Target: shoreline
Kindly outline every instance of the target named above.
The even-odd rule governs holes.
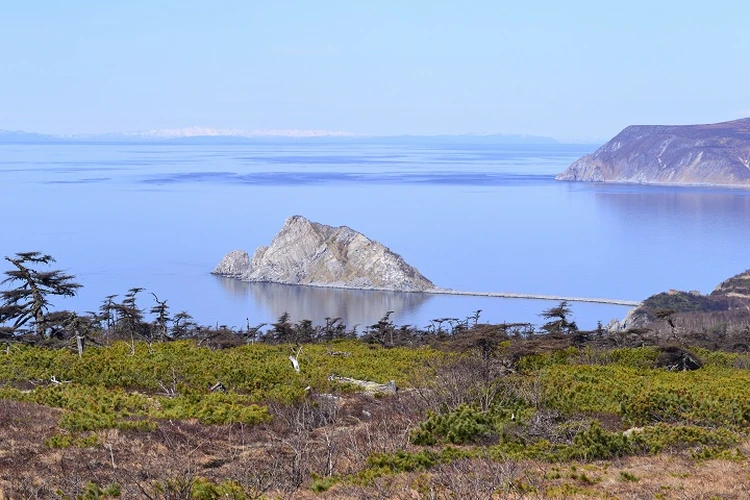
[[[417,293],[435,295],[468,296],[523,299],[577,302],[593,303],[639,307],[643,302],[623,299],[618,299],[583,297],[569,297],[557,295],[539,294],[532,294],[509,292],[464,291],[438,287],[424,290],[401,290],[378,287],[359,287],[318,283],[288,283],[268,280],[260,281],[245,280],[235,275],[230,275],[210,273],[224,278],[235,279],[248,283],[271,283],[289,286],[299,286],[342,290],[373,291],[397,293]]]
[[[590,184],[608,184],[625,185],[642,186],[665,187],[693,188],[700,189],[733,189],[750,190],[750,184],[726,184],[704,183],[683,183],[648,181],[609,180],[597,181],[592,180],[570,179],[558,179],[556,175],[553,179],[557,182],[579,183]]]

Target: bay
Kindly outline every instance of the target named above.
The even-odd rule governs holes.
[[[425,326],[438,317],[464,318],[481,308],[483,321],[540,323],[539,312],[555,304],[547,301],[333,290],[245,283],[208,274],[227,251],[267,245],[289,215],[300,214],[324,224],[350,226],[396,251],[437,285],[461,290],[494,291],[639,300],[670,288],[708,292],[724,279],[748,268],[750,192],[741,190],[554,182],[554,175],[595,145],[558,145],[426,144],[415,139],[412,143],[326,143],[310,141],[221,145],[201,144],[98,144],[0,145],[0,203],[4,216],[0,256],[35,249],[51,254],[85,286],[76,298],[60,300],[55,305],[80,311],[95,310],[107,294],[124,294],[130,287],[146,287],[140,304],[151,307],[149,291],[168,301],[173,311],[187,310],[200,324],[236,326],[273,322],[285,310],[296,320],[342,317],[347,324],[370,325],[392,309],[395,323]],[[580,326],[587,328],[625,315],[628,307],[573,303],[573,313]]]

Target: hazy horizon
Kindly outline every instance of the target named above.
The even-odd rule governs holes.
[[[721,122],[750,115],[750,94],[746,89],[750,68],[743,63],[750,48],[744,21],[750,17],[750,5],[724,1],[698,5],[667,1],[656,4],[642,0],[608,6],[586,1],[505,4],[480,0],[464,6],[451,2],[367,4],[331,1],[312,4],[305,2],[255,3],[229,0],[218,4],[190,1],[107,3],[84,0],[73,3],[4,3],[0,26],[0,43],[7,48],[0,74],[0,129],[61,135],[114,133],[199,126],[207,128],[335,131],[368,136],[492,134],[521,134],[554,138],[562,142],[600,143],[632,124],[681,124]]]
[[[222,138],[226,137],[253,138],[275,137],[284,138],[316,138],[320,137],[348,139],[353,138],[389,138],[412,137],[418,138],[443,137],[468,137],[487,138],[498,137],[534,139],[543,139],[560,142],[556,137],[517,133],[471,132],[448,134],[360,134],[337,130],[285,129],[236,129],[190,126],[178,128],[109,131],[94,133],[79,133],[59,134],[36,130],[0,129],[0,134],[20,134],[72,139],[83,139],[93,137],[105,137],[110,136],[128,138],[148,137],[155,139],[208,138]]]

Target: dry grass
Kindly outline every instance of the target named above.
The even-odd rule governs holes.
[[[397,477],[380,478],[372,487],[358,487],[337,484],[324,497],[336,500],[376,498],[403,500],[420,499],[453,499],[470,498],[476,500],[507,499],[530,500],[551,498],[582,499],[601,498],[627,500],[661,499],[668,500],[745,500],[750,497],[750,465],[746,462],[716,460],[697,462],[685,457],[664,455],[653,457],[633,457],[615,461],[556,465],[534,461],[494,463],[478,459],[439,468],[427,474],[403,474]],[[321,496],[306,492],[297,498],[312,500]]]
[[[332,415],[318,405],[319,414],[300,414],[296,408],[278,408],[276,422],[266,426],[207,426],[191,421],[163,421],[154,432],[110,431],[96,432],[97,443],[87,446],[73,445],[62,448],[49,447],[49,440],[62,432],[57,427],[60,410],[0,399],[0,499],[61,498],[56,492],[63,492],[73,498],[82,494],[91,480],[102,486],[117,482],[122,488],[121,498],[191,498],[183,489],[170,495],[157,492],[155,485],[171,480],[182,481],[187,487],[201,477],[217,482],[232,480],[259,496],[265,492],[266,498],[333,499],[499,499],[586,498],[639,499],[750,499],[750,464],[747,460],[735,461],[720,460],[696,461],[686,454],[633,457],[604,462],[555,464],[536,461],[494,462],[488,459],[464,459],[423,472],[380,477],[369,485],[337,484],[324,493],[311,492],[312,475],[347,474],[362,469],[369,454],[407,448],[408,431],[417,420],[415,411],[407,399],[353,396]],[[744,455],[750,454],[750,441],[739,448]]]

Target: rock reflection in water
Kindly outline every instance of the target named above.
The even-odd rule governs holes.
[[[364,327],[375,323],[388,311],[394,311],[392,318],[396,324],[403,324],[404,319],[414,317],[419,308],[433,297],[427,294],[414,293],[337,289],[267,283],[253,283],[231,278],[217,277],[225,291],[237,297],[245,297],[254,299],[257,308],[266,311],[268,315],[267,321],[274,321],[284,313],[288,312],[293,323],[307,318],[317,324],[325,323],[325,318],[341,318],[347,326],[360,325],[359,331]]]

